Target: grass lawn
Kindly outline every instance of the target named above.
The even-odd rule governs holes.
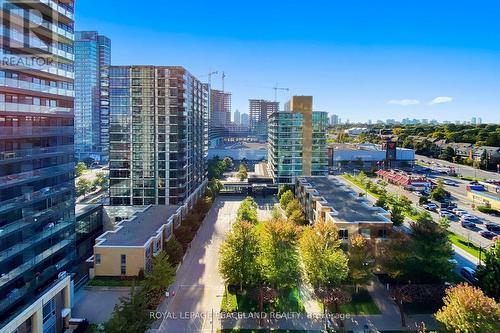
[[[258,300],[253,297],[251,292],[244,291],[241,295],[237,286],[227,286],[222,299],[221,312],[254,312],[259,311],[258,304]],[[280,291],[280,294],[278,298],[272,306],[272,311],[283,312],[305,312],[304,306],[297,288],[293,289]],[[264,311],[270,311],[271,309],[269,304],[264,304]]]
[[[352,183],[364,191],[366,190],[365,186],[356,180],[352,175],[346,173],[342,175],[343,178]],[[374,197],[378,199],[379,197],[379,195],[369,190],[367,190],[367,193]]]
[[[339,310],[340,313],[347,313],[357,315],[367,315],[380,314],[381,312],[366,289],[360,288],[358,293],[352,293],[352,301],[347,304],[340,305]]]
[[[88,281],[87,285],[89,286],[104,287],[127,287],[135,285],[135,286],[139,286],[140,282],[135,280],[125,279],[113,279],[109,278],[103,279],[99,278],[95,278]]]
[[[453,233],[449,233],[448,237],[452,243],[460,248],[473,255],[477,258],[479,258],[479,247],[473,244],[468,242],[467,239],[459,235]]]

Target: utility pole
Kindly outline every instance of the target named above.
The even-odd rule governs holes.
[[[289,91],[289,88],[285,88],[281,87],[278,86],[278,83],[276,83],[274,87],[271,89],[274,89],[274,94],[275,96],[274,101],[277,102],[277,92],[278,90],[285,91]]]

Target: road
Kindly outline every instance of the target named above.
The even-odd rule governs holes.
[[[208,213],[183,262],[177,273],[176,282],[169,290],[176,294],[167,299],[159,308],[162,315],[161,324],[152,327],[151,332],[173,332],[177,333],[214,332],[219,328],[219,321],[211,319],[219,314],[224,288],[224,283],[217,269],[218,251],[236,217],[236,211],[244,197],[229,197],[219,196]],[[269,217],[275,198],[270,197],[266,198],[256,198],[258,206],[258,213],[259,219],[264,219]]]
[[[417,161],[422,161],[433,166],[442,166],[451,167],[455,168],[457,174],[468,177],[474,177],[488,179],[495,179],[500,180],[500,174],[494,172],[486,171],[475,168],[438,159],[428,157],[420,155],[416,155]]]
[[[463,228],[460,223],[457,217],[449,222],[451,222],[449,230],[469,240],[479,246],[485,247],[490,246],[493,242],[479,235],[479,231],[486,230],[484,223],[487,222],[496,222],[500,224],[500,218],[491,216],[477,211],[472,211],[471,205],[468,203],[468,199],[462,195],[460,196],[455,196],[452,192],[452,200],[457,203],[457,207],[463,209],[480,218],[480,224],[476,224],[475,228],[471,229]],[[396,185],[388,184],[385,188],[390,192],[399,195],[404,195],[410,199],[418,209],[423,209],[415,204],[418,203],[419,197],[412,193]],[[440,219],[439,215],[433,211],[429,211],[429,212],[436,222]],[[457,187],[445,185],[446,190],[460,191]]]
[[[474,268],[478,265],[478,259],[461,249],[453,245],[454,254],[453,259],[457,260],[457,266],[455,270],[458,274],[461,268],[466,266]],[[339,181],[345,184],[355,191],[359,193],[365,193],[365,191],[353,184],[349,182],[341,176],[335,176]],[[391,190],[397,189],[399,194],[403,194],[407,195],[407,192],[393,185],[387,185],[393,187],[388,189],[388,191],[391,192]],[[407,217],[405,220],[405,225],[401,227],[404,230],[409,231],[409,223],[410,221]],[[374,203],[378,200],[368,193],[367,199]],[[482,240],[487,240],[478,235]],[[413,202],[414,198],[409,197]],[[399,193],[399,191],[403,191],[405,193]]]

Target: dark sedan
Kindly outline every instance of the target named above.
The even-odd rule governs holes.
[[[489,222],[485,224],[486,229],[493,232],[498,231],[500,231],[500,225],[493,223]]]
[[[483,237],[491,240],[492,239],[497,235],[493,232],[489,231],[482,231],[478,233]]]

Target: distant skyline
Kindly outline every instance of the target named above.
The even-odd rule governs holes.
[[[221,89],[221,72],[225,71],[225,90],[232,92],[232,111],[239,109],[241,113],[248,113],[248,99],[260,98],[274,100],[273,85],[289,88],[289,92],[278,91],[278,100],[282,105],[291,95],[313,95],[315,110],[326,111],[353,122],[380,119],[426,118],[441,121],[469,120],[473,117],[481,117],[484,122],[500,122],[500,25],[498,18],[500,2],[492,0],[471,2],[417,0],[376,2],[372,1],[310,1],[305,5],[300,1],[274,2],[257,0],[246,6],[231,2],[157,2],[151,7],[127,0],[110,0],[102,2],[76,1],[76,30],[96,30],[112,39],[113,47],[112,63],[118,65],[180,65],[205,82],[210,69],[219,71],[219,75],[212,77],[213,88]]]

